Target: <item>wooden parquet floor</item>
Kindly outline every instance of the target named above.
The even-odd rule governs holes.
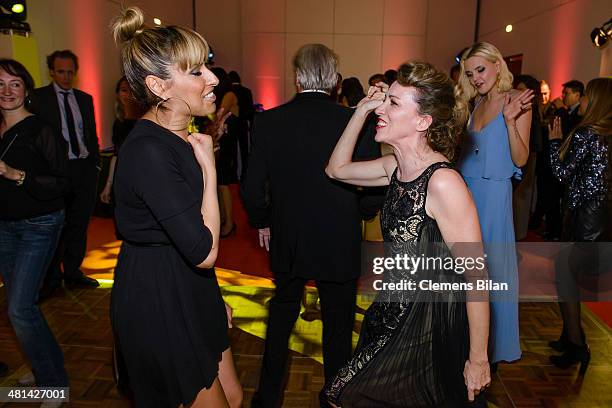
[[[524,351],[523,359],[513,364],[501,365],[487,394],[490,407],[612,407],[612,331],[588,310],[583,312],[583,323],[592,351],[592,361],[584,378],[577,378],[577,369],[561,370],[551,366],[547,358],[551,352],[546,343],[557,336],[560,330],[560,321],[557,305],[549,303],[522,303],[520,309],[522,347]],[[131,407],[130,402],[118,394],[114,386],[111,361],[112,351],[112,337],[108,315],[110,288],[99,288],[94,290],[63,290],[42,305],[43,310],[64,352],[67,370],[71,381],[71,407]],[[264,307],[271,294],[271,288],[262,288],[242,295],[239,300],[234,299],[235,328],[231,329],[231,341],[239,376],[245,392],[244,406],[248,406],[257,384],[264,341],[249,327],[261,327],[266,317],[262,315],[254,316],[249,313],[255,304]],[[320,362],[320,344],[312,339],[319,337],[320,324],[306,322],[300,319],[296,332],[292,338],[293,350],[300,349],[303,353],[293,352],[283,407],[317,407],[317,393],[323,385],[323,371]],[[0,287],[0,358],[11,366],[9,375],[0,381],[0,386],[12,386],[28,369],[20,351],[7,317],[4,289]],[[38,406],[35,404],[7,404],[0,406],[21,408]],[[238,288],[226,285],[222,290],[230,296]],[[301,349],[296,343],[305,343]]]

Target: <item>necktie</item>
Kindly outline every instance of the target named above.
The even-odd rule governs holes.
[[[78,158],[80,154],[80,150],[76,131],[74,118],[68,99],[69,92],[61,92],[64,97],[64,109],[66,114],[66,118],[69,136],[70,148],[72,153]]]

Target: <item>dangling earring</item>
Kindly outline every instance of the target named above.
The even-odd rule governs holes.
[[[31,99],[29,95],[30,94],[26,95],[25,99],[24,100],[24,104],[26,108],[29,108],[31,104]]]
[[[155,117],[158,123],[167,129],[173,131],[178,131],[188,129],[192,119],[192,114],[191,109],[188,103],[183,99],[179,97],[170,97],[166,99],[162,99],[156,104],[155,111]],[[184,103],[187,107],[188,112],[187,117],[185,122],[179,122],[175,124],[168,122],[167,126],[163,123],[159,116],[159,111],[160,107],[163,109],[170,110],[170,109],[161,105],[173,99],[178,100]]]

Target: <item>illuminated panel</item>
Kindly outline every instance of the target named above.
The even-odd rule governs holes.
[[[548,75],[551,94],[551,100],[561,96],[562,84],[572,79],[576,64],[581,64],[576,59],[576,50],[583,43],[588,46],[585,40],[585,33],[579,32],[580,24],[576,24],[577,21],[581,21],[584,11],[583,7],[570,3],[555,10],[552,14],[551,18],[550,43],[549,52],[551,64]]]
[[[103,47],[104,42],[110,34],[107,30],[103,30],[97,20],[94,16],[100,16],[99,3],[91,1],[75,1],[71,3],[71,7],[67,9],[71,15],[66,18],[65,22],[72,22],[72,26],[68,29],[74,42],[74,48],[71,50],[76,53],[79,59],[79,66],[77,87],[90,94],[93,98],[98,138],[101,138],[102,111],[103,111],[101,104],[103,101],[101,87],[101,83],[103,72],[101,51]]]
[[[244,83],[249,85],[252,90],[255,103],[262,103],[265,109],[269,109],[283,103],[283,82],[285,38],[285,34],[275,33],[245,33],[243,36],[243,57]]]

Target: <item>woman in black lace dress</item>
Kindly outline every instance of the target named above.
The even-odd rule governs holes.
[[[381,218],[384,239],[396,250],[415,256],[444,257],[465,254],[467,246],[452,243],[470,243],[482,255],[481,237],[476,209],[465,183],[449,162],[454,160],[458,137],[464,125],[459,118],[463,117],[455,103],[452,82],[428,63],[409,63],[400,66],[398,80],[389,88],[380,83],[370,89],[368,96],[361,101],[333,153],[326,171],[330,177],[355,185],[368,186],[390,185]],[[437,292],[409,291],[379,292],[375,301],[366,312],[357,348],[353,357],[324,388],[320,397],[335,406],[348,407],[392,407],[469,406],[473,400],[483,403],[477,396],[490,382],[487,348],[489,324],[489,308],[486,294],[456,290]],[[351,158],[356,139],[367,115],[373,108],[378,116],[376,141],[391,144],[394,153],[373,161],[352,163]],[[398,282],[402,280],[429,279],[436,282],[465,283],[473,280],[473,274],[438,271],[420,271],[417,276],[401,270],[385,272],[384,282]],[[470,298],[480,294],[480,299]]]

